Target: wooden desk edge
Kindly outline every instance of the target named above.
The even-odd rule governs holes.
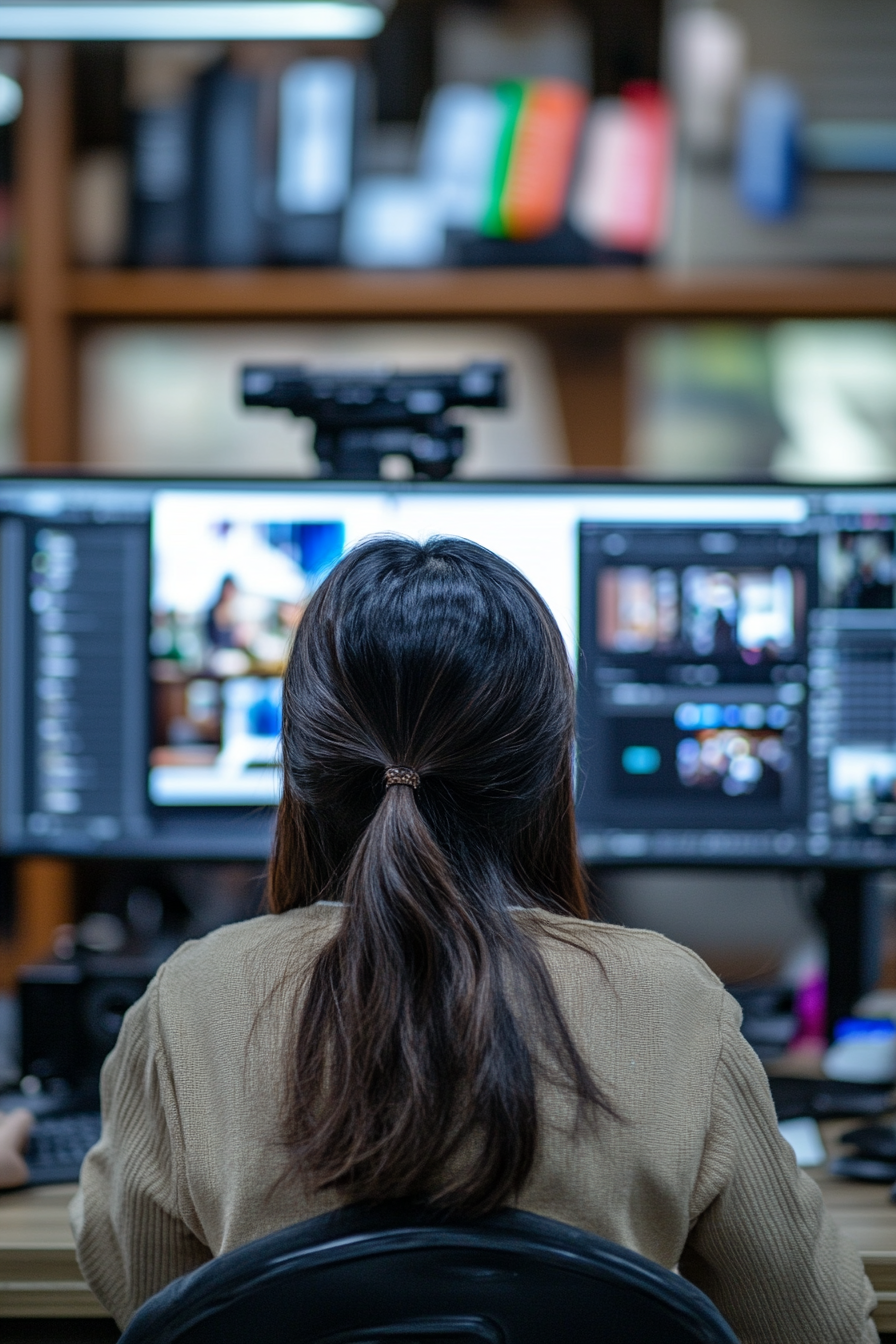
[[[878,1305],[873,1314],[873,1319],[879,1333],[887,1333],[896,1332],[896,1292],[877,1291]]]
[[[17,1220],[13,1217],[3,1219],[3,1199],[0,1204],[0,1236],[0,1318],[104,1318],[110,1315],[94,1296],[81,1277],[67,1223],[67,1205],[75,1186],[34,1191],[35,1204],[56,1196],[52,1205],[43,1209],[43,1235],[23,1230],[21,1240],[11,1240],[9,1224]],[[873,1318],[880,1332],[896,1332],[896,1208],[886,1205],[894,1220],[893,1249],[863,1250],[854,1228],[851,1237],[858,1244],[866,1272],[878,1296],[878,1306]],[[821,1182],[824,1193],[831,1189],[844,1189],[839,1185],[832,1187],[824,1177]],[[22,1192],[28,1204],[32,1192]],[[840,1224],[845,1235],[850,1235],[850,1229]]]
[[[94,1296],[83,1281],[63,1280],[37,1280],[0,1280],[0,1318],[106,1318],[110,1315]]]

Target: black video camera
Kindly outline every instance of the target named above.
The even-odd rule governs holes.
[[[378,479],[382,458],[396,453],[410,460],[415,476],[437,480],[447,476],[464,451],[464,427],[445,418],[445,412],[456,407],[500,408],[506,406],[506,370],[503,364],[477,362],[457,372],[413,373],[385,372],[314,372],[302,366],[255,366],[242,369],[243,405],[288,409],[294,416],[311,418],[316,427],[314,446],[320,462],[322,476],[352,479]]]

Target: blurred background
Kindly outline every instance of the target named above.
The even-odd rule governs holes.
[[[499,475],[591,468],[695,478],[878,479],[892,476],[896,456],[896,144],[896,12],[886,0],[724,0],[579,0],[561,5],[528,0],[460,4],[399,0],[378,15],[368,41],[0,43],[0,289],[8,320],[0,329],[0,464],[77,461],[101,469],[132,471],[312,474],[307,433],[281,417],[248,416],[236,403],[236,369],[241,360],[278,357],[341,363],[442,364],[484,355],[511,365],[512,416],[472,415],[468,475]]]
[[[244,410],[238,402],[238,366],[270,359],[333,367],[455,367],[480,357],[508,363],[510,413],[471,412],[464,476],[500,477],[594,471],[666,478],[814,481],[891,480],[896,473],[896,10],[891,0],[570,0],[566,3],[398,1],[371,11],[370,37],[289,41],[0,42],[0,468],[75,468],[128,473],[308,476],[316,473],[308,423]],[[112,949],[150,928],[174,939],[258,908],[260,874],[239,867],[144,868],[31,859],[0,875],[0,983],[11,989],[18,964],[44,956],[54,938]],[[728,980],[807,980],[823,958],[811,881],[758,871],[741,878],[704,872],[603,874],[600,897],[613,917],[658,928],[697,947]],[[879,922],[868,984],[896,987],[896,882],[887,874],[868,880]]]

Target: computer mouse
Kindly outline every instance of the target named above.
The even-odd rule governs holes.
[[[828,1166],[831,1174],[850,1180],[885,1183],[896,1181],[896,1161],[889,1162],[877,1159],[858,1157],[846,1157],[832,1160]]]

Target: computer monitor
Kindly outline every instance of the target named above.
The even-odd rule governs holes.
[[[880,866],[896,863],[896,490],[569,483],[170,481],[4,477],[0,483],[0,845],[4,851],[171,858],[265,858],[269,850],[279,779],[280,677],[292,630],[316,584],[348,547],[373,534],[466,536],[517,564],[540,591],[557,618],[579,676],[578,805],[581,852],[588,862]]]

